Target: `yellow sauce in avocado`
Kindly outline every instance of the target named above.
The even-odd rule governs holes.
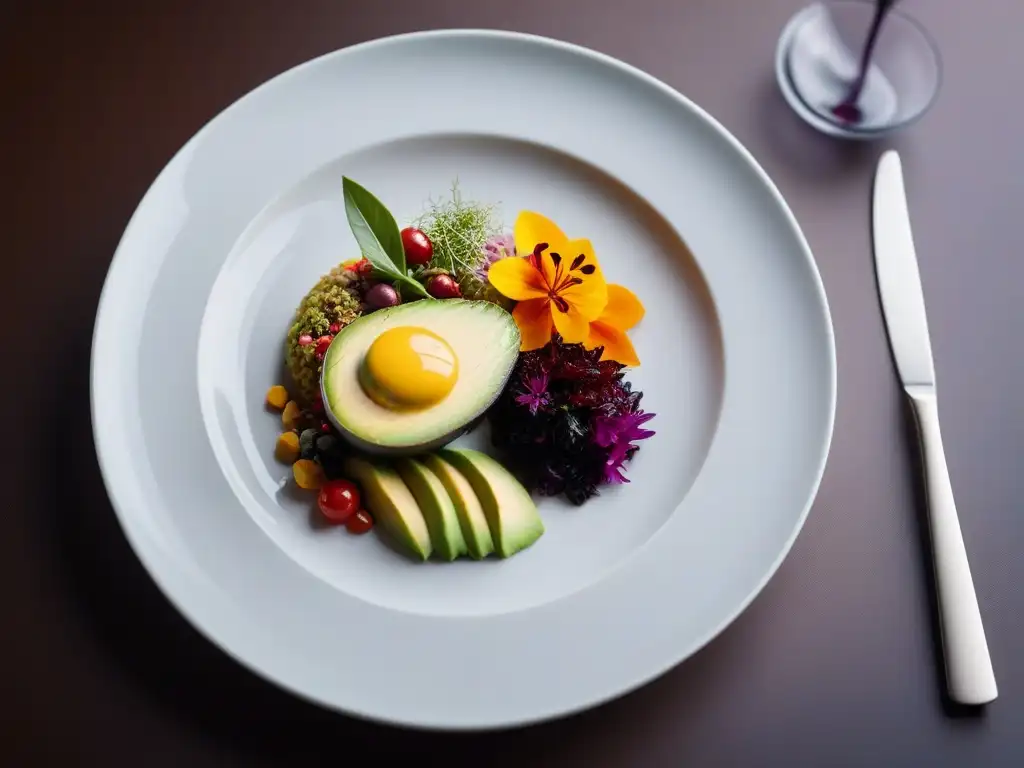
[[[364,359],[360,378],[363,389],[370,398],[383,407],[395,410],[419,410],[438,404],[450,394],[458,377],[458,361],[452,347],[440,336],[426,328],[414,326],[401,326],[384,331],[371,344]]]

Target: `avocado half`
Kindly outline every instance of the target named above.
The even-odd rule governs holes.
[[[414,455],[446,445],[457,437],[489,408],[501,393],[513,369],[520,346],[520,333],[510,313],[491,302],[454,299],[438,300],[426,299],[374,312],[358,319],[346,327],[336,336],[325,357],[321,382],[323,401],[328,418],[347,441],[364,452],[382,455]],[[453,389],[445,399],[436,405],[416,411],[393,410],[378,404],[365,393],[360,382],[359,371],[370,345],[383,331],[400,326],[424,327],[442,337],[454,349],[459,365],[459,374]]]

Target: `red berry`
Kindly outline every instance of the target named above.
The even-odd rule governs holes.
[[[322,421],[320,425],[320,430],[322,433],[329,434],[332,428],[330,424],[326,421]]]
[[[328,480],[321,486],[318,498],[319,509],[326,518],[334,522],[343,523],[359,510],[360,502],[360,495],[357,486],[346,479]]]
[[[363,534],[369,531],[374,525],[374,521],[371,515],[364,510],[359,510],[347,518],[345,522],[346,527],[352,534]]]
[[[408,264],[416,266],[424,265],[430,262],[433,254],[433,246],[430,240],[422,230],[410,226],[401,231],[401,237],[406,258]]]
[[[317,339],[315,351],[316,356],[321,359],[325,356],[330,345],[333,340],[333,336],[325,335]]]
[[[340,332],[342,326],[338,323],[334,323],[329,326],[329,331],[331,335],[335,335]]]
[[[450,275],[436,275],[428,280],[426,284],[426,289],[429,294],[434,297],[440,299],[460,298],[462,294],[458,284]]]

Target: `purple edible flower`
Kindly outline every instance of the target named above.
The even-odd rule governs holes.
[[[603,479],[605,483],[614,485],[628,483],[630,482],[623,472],[623,466],[628,457],[628,447],[623,443],[618,443],[612,447],[605,461],[603,469]]]
[[[518,395],[515,399],[518,404],[529,407],[531,415],[535,415],[540,408],[546,406],[550,403],[550,395],[547,390],[549,382],[549,377],[545,372],[539,375],[527,377],[525,381],[526,391],[524,394]]]
[[[474,272],[477,278],[483,282],[487,282],[490,266],[499,260],[517,255],[513,236],[509,234],[495,235],[488,239],[483,248],[483,260],[475,267]]]
[[[654,418],[655,414],[641,411],[631,411],[615,416],[608,416],[600,415],[595,418],[593,440],[598,446],[609,447],[622,445],[626,447],[630,443],[651,437],[656,434],[653,430],[643,429],[642,425]]]
[[[654,430],[644,429],[642,425],[654,418],[655,414],[641,411],[628,411],[619,415],[613,416],[598,415],[593,422],[592,441],[598,446],[609,449],[603,469],[604,482],[610,484],[620,484],[630,482],[623,473],[623,465],[639,447],[633,444],[640,440],[647,439],[655,434]]]

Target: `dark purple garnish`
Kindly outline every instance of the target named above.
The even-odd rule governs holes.
[[[639,407],[642,395],[623,380],[624,366],[613,361],[600,361],[602,349],[587,350],[580,344],[566,344],[556,335],[546,347],[520,355],[508,385],[488,414],[494,443],[505,459],[529,487],[544,495],[562,495],[578,506],[597,493],[600,485],[628,482],[623,468],[639,448],[635,443],[655,434],[643,427],[655,414],[645,414]]]

